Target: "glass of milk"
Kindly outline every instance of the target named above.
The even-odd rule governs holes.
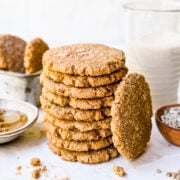
[[[165,1],[161,0],[160,1],[156,0],[145,0],[143,1],[135,1],[124,4],[124,8],[127,10],[128,16],[128,37],[126,53],[127,59],[127,64],[129,68],[130,72],[135,72],[143,74],[148,82],[150,86],[154,110],[161,106],[178,102],[178,96],[180,96],[180,90],[179,86],[180,78],[180,2],[178,4],[168,0]]]

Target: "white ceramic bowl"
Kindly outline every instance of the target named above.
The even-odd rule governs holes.
[[[0,144],[8,142],[14,140],[16,138],[26,130],[34,124],[38,117],[38,108],[31,104],[23,101],[18,100],[6,99],[0,98],[0,108],[5,109],[13,110],[18,111],[22,113],[27,115],[28,121],[21,127],[17,129],[12,131],[8,131],[6,132],[0,133]]]

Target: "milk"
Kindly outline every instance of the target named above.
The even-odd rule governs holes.
[[[127,51],[127,64],[129,68],[130,72],[137,72],[143,74],[150,85],[151,93],[153,102],[153,106],[154,110],[163,105],[170,104],[178,102],[178,90],[180,75],[180,34],[176,33],[162,33],[160,34],[149,34],[140,36],[131,40],[128,46]]]

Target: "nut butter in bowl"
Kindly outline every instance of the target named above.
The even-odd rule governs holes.
[[[18,128],[22,127],[26,123],[28,119],[26,115],[21,113],[21,112],[13,110],[5,109],[0,109],[0,133],[7,132],[18,129]]]
[[[1,98],[0,99],[0,144],[8,142],[13,140],[16,138],[21,134],[35,123],[38,117],[38,108],[33,105],[29,103],[18,100],[5,99]]]

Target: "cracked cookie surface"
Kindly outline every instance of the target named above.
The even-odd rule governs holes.
[[[68,86],[79,87],[96,87],[108,85],[115,83],[119,81],[127,74],[128,70],[126,67],[124,67],[110,74],[98,76],[79,76],[71,75],[63,73],[47,70],[48,69],[44,68],[44,72],[47,77],[51,79],[55,82],[62,83]]]
[[[57,105],[50,102],[42,96],[41,95],[40,100],[42,105],[42,109],[46,112],[47,112],[58,118],[63,119],[71,120],[84,121],[96,121],[104,119],[105,117],[109,117],[110,115],[110,108],[106,108],[87,110],[75,109],[71,107],[62,107]]]
[[[109,129],[99,129],[88,131],[84,131],[84,132],[77,129],[63,129],[59,127],[57,127],[48,121],[49,120],[44,119],[43,122],[43,126],[47,132],[49,132],[57,136],[59,135],[62,139],[68,140],[81,141],[88,141],[97,140],[103,138],[105,138],[109,136],[112,136],[111,130]]]
[[[44,67],[46,67],[50,70],[68,74],[78,75],[83,76],[87,75],[88,76],[97,76],[107,74],[109,74],[123,67],[124,67],[125,61],[125,55],[123,51],[108,47],[108,46],[100,44],[76,44],[72,45],[62,46],[60,47],[51,49],[44,54],[43,59],[43,63]]]
[[[63,140],[60,136],[56,136],[49,133],[47,133],[47,137],[50,143],[56,146],[56,147],[68,149],[68,150],[73,151],[81,152],[84,151],[97,150],[110,146],[112,143],[112,137],[110,136],[111,137],[102,138],[98,140],[90,141],[81,141],[67,140]]]
[[[62,83],[57,83],[45,76],[43,72],[40,77],[40,80],[41,84],[52,92],[53,92],[58,95],[62,96],[71,97],[82,99],[86,99],[99,98],[113,95],[119,83],[119,82],[110,85],[99,87],[79,88],[71,86],[67,86]]]
[[[59,96],[50,91],[46,88],[44,87],[42,90],[42,96],[48,100],[49,101],[53,103],[63,107],[64,106],[69,106],[74,108],[83,109],[99,109],[105,107],[111,107],[112,103],[114,100],[114,96],[102,97],[102,98],[84,99],[75,98],[71,97]]]
[[[60,155],[63,160],[70,161],[78,161],[84,163],[94,164],[109,161],[111,159],[113,159],[119,155],[119,154],[116,148],[113,146],[106,147],[106,148],[95,151],[83,152],[70,151],[63,148],[59,148],[54,145],[50,143],[49,142],[49,147],[52,152],[58,155]]]
[[[45,116],[44,116],[46,120],[58,127],[69,130],[73,130],[76,129],[83,132],[86,131],[96,130],[101,129],[109,129],[110,127],[111,117],[103,119],[104,120],[94,121],[81,121],[67,120],[61,119],[54,116],[46,112],[45,111]]]

